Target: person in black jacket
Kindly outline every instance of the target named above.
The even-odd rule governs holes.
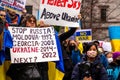
[[[63,60],[64,64],[65,74],[63,78],[63,80],[71,80],[71,76],[73,68],[72,60],[71,59],[67,53],[65,47],[63,43],[65,41],[74,34],[77,29],[76,27],[72,27],[72,29],[71,27],[69,31],[68,29],[68,31],[63,33],[58,36],[59,38],[59,40],[61,44],[62,52]],[[44,23],[44,21],[40,21],[41,24],[39,25],[43,27],[45,26],[45,27],[50,25]],[[78,18],[81,19],[81,17],[82,16],[78,15]]]
[[[29,75],[27,75],[23,72],[25,72],[25,68],[26,70],[30,68],[30,66],[34,66],[38,69],[40,73],[42,78],[40,78],[36,79],[38,78],[34,79],[35,80],[48,80],[48,73],[47,75],[48,67],[48,63],[47,62],[45,63],[41,63],[33,64],[35,63],[31,64],[23,64],[25,65],[21,64],[17,65],[12,67],[11,71],[8,71],[9,75],[15,79],[11,79],[13,80],[33,80],[33,79],[34,78],[29,78]],[[63,80],[70,80],[70,78],[72,71],[71,70],[73,69],[71,61],[69,57],[66,53],[66,51],[63,47],[62,42],[69,38],[72,34],[73,35],[77,28],[71,28],[68,32],[62,33],[62,34],[58,36],[62,47],[62,50],[64,62],[65,71],[65,75]],[[41,25],[39,26],[41,27],[45,27],[47,26]],[[11,74],[19,74],[15,76],[14,76]],[[24,24],[22,25],[26,26],[28,25]],[[28,21],[23,21],[25,23]],[[29,19],[24,19],[27,20]],[[42,71],[44,72],[41,72]],[[19,79],[18,78],[19,76]]]
[[[57,37],[59,37],[60,44],[61,42],[62,53],[64,65],[65,70],[65,74],[63,80],[70,80],[71,78],[71,76],[73,68],[72,61],[68,54],[67,53],[65,48],[63,42],[68,39],[68,38],[74,34],[77,28],[73,27],[75,28],[70,28],[70,30],[61,34]],[[41,27],[45,27],[50,26],[50,25],[43,23],[45,22],[41,20],[40,22],[41,24],[40,25]]]
[[[48,80],[48,63],[46,62],[40,62],[36,63],[23,63],[15,64],[11,64],[10,67],[7,72],[7,75],[11,77],[12,80]],[[36,23],[37,21],[34,15],[30,14],[26,15],[26,16],[22,24],[23,25],[25,26],[23,27],[33,27],[33,28],[37,26]]]
[[[65,74],[63,80],[71,80],[71,76],[73,68],[73,66],[72,61],[70,57],[67,53],[66,49],[65,49],[63,44],[62,46],[63,41],[64,41],[69,38],[69,37],[73,35],[77,28],[71,28],[68,32],[62,33],[64,34],[59,35],[60,43],[61,41],[62,52],[64,65],[65,70]]]
[[[81,62],[80,62],[77,64],[76,65],[73,70],[71,79],[74,80],[108,80],[108,77],[107,70],[106,70],[101,62],[100,57],[96,44],[95,44],[91,42],[92,43],[88,43],[86,47],[85,54],[82,58]]]

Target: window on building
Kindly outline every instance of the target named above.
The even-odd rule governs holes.
[[[106,22],[106,10],[107,12],[106,8],[101,8],[101,20],[102,22]]]
[[[32,14],[33,8],[34,7],[30,5],[26,5],[25,7],[27,11],[27,13]]]

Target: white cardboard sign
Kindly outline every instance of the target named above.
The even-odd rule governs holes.
[[[11,50],[11,62],[14,63],[28,63],[43,62],[54,61],[58,61],[59,59],[57,47],[55,36],[54,28],[53,27],[41,28],[35,28],[19,27],[9,27],[10,32],[13,38],[13,48]]]
[[[66,26],[73,27],[79,27],[78,18],[78,14],[80,13],[81,3],[82,0],[40,0],[40,16],[41,14],[40,18],[45,21],[45,23],[52,25]]]

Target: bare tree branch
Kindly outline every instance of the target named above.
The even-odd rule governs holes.
[[[110,12],[109,13],[107,16],[107,17],[113,12],[120,6],[120,4],[119,4]]]

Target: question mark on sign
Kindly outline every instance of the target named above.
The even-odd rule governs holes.
[[[37,58],[35,55],[34,60],[35,63],[37,59]]]

